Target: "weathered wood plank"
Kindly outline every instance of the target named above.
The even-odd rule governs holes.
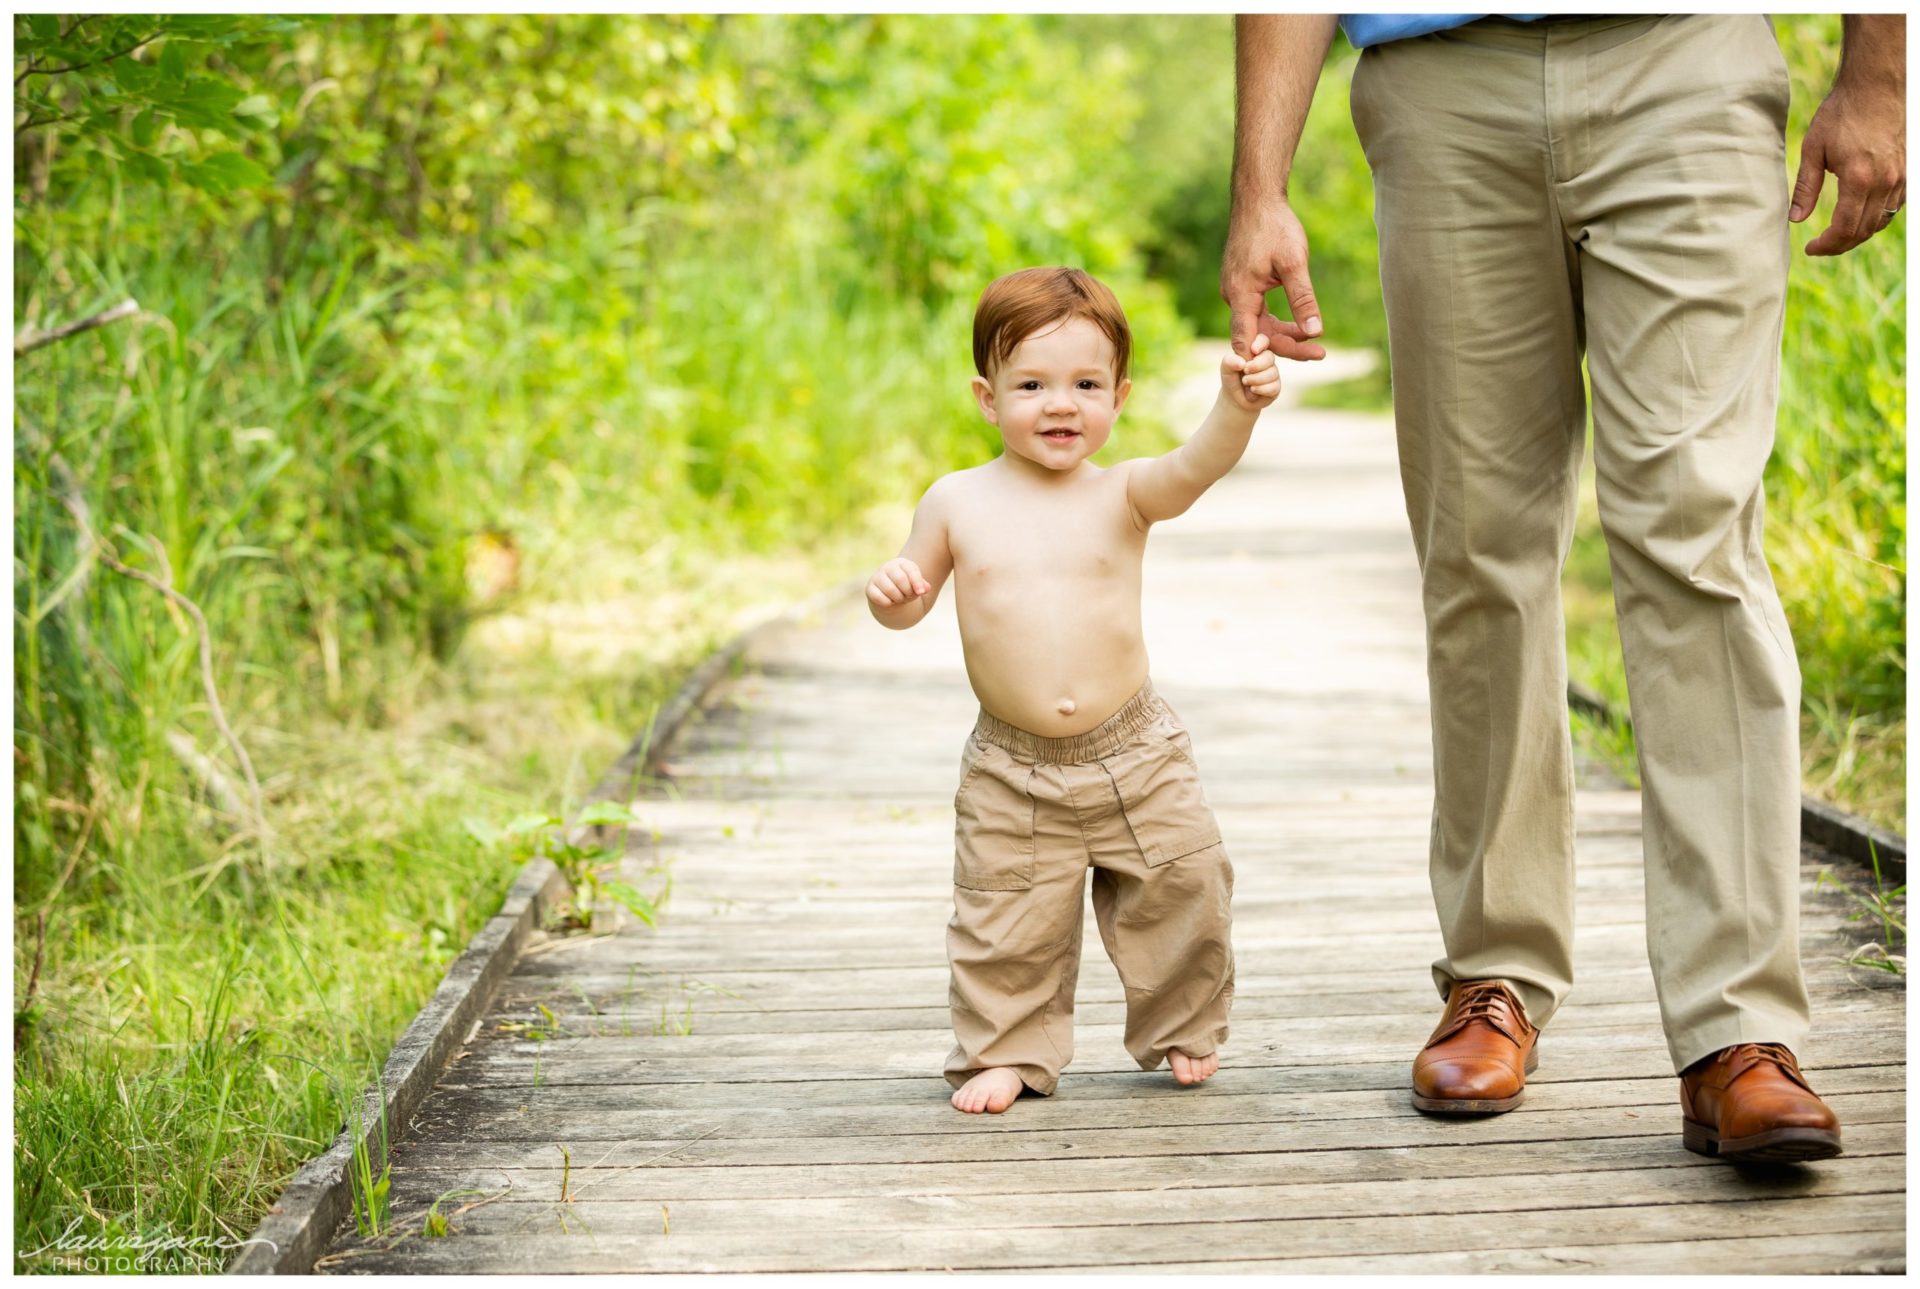
[[[1198,1249],[1234,1249],[1263,1256],[1282,1248],[1298,1256],[1338,1254],[1364,1249],[1376,1255],[1587,1244],[1680,1242],[1704,1230],[1731,1238],[1888,1230],[1888,1206],[1883,1195],[1844,1195],[1744,1203],[1675,1203],[1607,1209],[1603,1224],[1592,1211],[1279,1219],[1229,1223],[1159,1223],[1095,1228],[1072,1234],[1048,1227],[971,1228],[960,1237],[945,1230],[843,1231],[824,1241],[813,1231],[774,1229],[729,1239],[677,1240],[651,1220],[646,1228],[530,1239],[527,1234],[459,1235],[440,1240],[416,1240],[391,1253],[370,1252],[334,1266],[333,1270],[447,1272],[481,1264],[501,1272],[858,1270],[899,1271],[972,1268],[1109,1267],[1179,1259]]]
[[[1432,919],[1430,907],[1416,913],[1382,913],[1377,928],[1345,938],[1289,932],[1286,925],[1327,924],[1298,913],[1234,938],[1240,955],[1257,954],[1268,968],[1292,965],[1304,970],[1355,972],[1375,955],[1391,955],[1402,962],[1424,965],[1440,953],[1440,944],[1420,921]],[[715,919],[715,928],[732,931],[735,953],[723,957],[726,937],[666,935],[648,949],[645,960],[656,969],[715,964],[707,969],[762,970],[786,962],[793,970],[832,969],[833,946],[820,944],[779,947],[783,932],[805,934],[805,921],[820,921],[826,914],[817,908],[796,927],[757,926]],[[950,900],[860,908],[905,922],[919,932],[864,939],[855,937],[840,949],[843,957],[857,959],[847,965],[867,969],[944,965],[944,930],[952,910]],[[515,976],[521,978],[605,970],[634,962],[638,936],[612,936],[529,958]],[[1576,949],[1601,954],[1624,965],[1644,964],[1644,940],[1635,946],[1631,936],[1643,928],[1632,920],[1597,920],[1576,938]],[[1840,917],[1812,913],[1806,919],[1810,938],[1857,928]],[[1090,948],[1099,936],[1090,918],[1083,931]],[[833,917],[852,907],[836,905]],[[1601,918],[1614,915],[1604,908],[1597,911]],[[1628,918],[1625,905],[1616,916]]]
[[[853,1066],[890,1066],[938,1053],[931,1069],[936,1075],[950,1045],[950,1033],[940,1030],[876,1030],[853,1045],[846,1034],[695,1034],[674,1037],[603,1035],[527,1043],[480,1043],[468,1059],[511,1060],[514,1054],[556,1060],[604,1060],[610,1069],[630,1061],[635,1068],[664,1060],[690,1060],[770,1069],[806,1063],[814,1078]],[[1362,1028],[1335,1018],[1282,1018],[1236,1025],[1236,1069],[1273,1064],[1335,1064],[1344,1058],[1371,1060],[1402,1055],[1410,1063],[1431,1025],[1391,1017]],[[1619,1051],[1667,1051],[1665,1040],[1642,1024],[1598,1024],[1540,1036],[1541,1065],[1580,1071],[1586,1057]],[[1877,1011],[1838,1015],[1809,1047],[1809,1063],[1815,1070],[1842,1057],[1872,1052],[1877,1060],[1899,1060],[1904,1035],[1887,1033],[1889,1016]],[[1119,1025],[1075,1026],[1075,1070],[1138,1070],[1132,1059],[1119,1050]]]
[[[1680,1151],[1678,1103],[1673,1106],[1614,1107],[1608,1110],[1537,1110],[1459,1122],[1426,1118],[1159,1127],[1057,1129],[1048,1121],[1024,1130],[844,1137],[731,1137],[720,1128],[681,1131],[668,1138],[533,1136],[487,1141],[422,1137],[406,1146],[403,1162],[446,1167],[451,1160],[512,1160],[562,1144],[601,1167],[658,1166],[821,1166],[1094,1159],[1363,1150],[1418,1150],[1426,1147],[1524,1143],[1556,1160],[1579,1154],[1587,1142],[1656,1137]],[[1903,1123],[1905,1092],[1836,1097],[1835,1104],[1847,1123]]]
[[[861,969],[869,974],[852,980],[820,972],[739,972],[642,968],[571,976],[560,973],[515,977],[504,985],[497,1001],[505,1008],[532,1008],[537,1002],[552,1008],[568,999],[596,1002],[617,1013],[623,999],[698,1003],[698,1010],[758,1012],[789,1010],[808,1012],[874,1010],[913,1001],[945,1008],[946,967],[942,965],[918,968],[918,977],[901,980],[885,969]],[[1278,977],[1240,972],[1235,999],[1235,1021],[1248,1000],[1292,1001],[1319,998],[1351,1001],[1355,1006],[1379,997],[1407,997],[1406,1011],[1438,1019],[1440,1004],[1423,962],[1402,972],[1402,980],[1362,993],[1351,991],[1351,975],[1322,976],[1301,974]],[[1808,965],[1809,987],[1831,992],[1840,1008],[1884,1006],[1891,1015],[1904,1012],[1903,990],[1851,985],[1845,968],[1816,960]],[[1635,989],[1634,996],[1652,1000],[1653,982],[1644,962],[1587,970],[1562,1016],[1575,1015],[1604,985]],[[1091,961],[1083,965],[1075,1006],[1121,1005],[1121,992],[1111,968]],[[1356,1009],[1354,1015],[1380,1014]]]
[[[1068,1238],[1089,1228],[1339,1218],[1358,1213],[1379,1217],[1459,1213],[1462,1197],[1426,1178],[1368,1181],[1025,1193],[1017,1194],[816,1196],[741,1200],[673,1199],[663,1193],[616,1201],[589,1190],[568,1203],[555,1198],[477,1209],[462,1222],[465,1235],[563,1234],[561,1224],[604,1235],[638,1231],[668,1208],[672,1238],[699,1244],[724,1236],[751,1242],[767,1230],[825,1233],[1035,1228],[1054,1228]],[[1844,1167],[1745,1174],[1733,1169],[1554,1172],[1476,1178],[1470,1205],[1474,1215],[1554,1210],[1579,1212],[1586,1223],[1605,1223],[1607,1210],[1657,1204],[1764,1204],[1781,1200],[1898,1193],[1904,1181],[1904,1160],[1876,1156]]]
[[[1245,1261],[1131,1265],[1124,1269],[1131,1274],[1423,1274],[1561,1273],[1597,1271],[1615,1275],[1700,1273],[1729,1274],[1748,1268],[1764,1268],[1767,1275],[1844,1274],[1902,1274],[1906,1268],[1904,1231],[1758,1236],[1723,1239],[1705,1231],[1686,1239],[1662,1243],[1586,1244],[1511,1250],[1478,1250]],[[1041,1274],[1075,1268],[1029,1268]]]
[[[652,1024],[661,1023],[665,1035],[678,1035],[690,1025],[701,1034],[762,1034],[840,1031],[944,1029],[950,1021],[945,999],[929,999],[916,1005],[857,1007],[829,1006],[780,1008],[700,988],[699,983],[652,976],[623,989],[584,999],[566,988],[567,982],[498,999],[479,1033],[489,1039],[534,1022],[545,1032],[653,1034]],[[1370,1026],[1374,1017],[1438,1015],[1438,1000],[1430,988],[1351,994],[1324,993],[1285,995],[1237,992],[1231,1019],[1237,1035],[1255,1020],[1342,1016]],[[1650,975],[1581,987],[1578,1002],[1570,1002],[1552,1022],[1553,1034],[1600,1024],[1642,1024],[1654,1013],[1655,995]],[[1821,1031],[1840,1017],[1856,1015],[1895,1018],[1905,1011],[1897,993],[1882,1001],[1865,994],[1822,1008]],[[1120,1024],[1125,1001],[1110,993],[1103,997],[1090,992],[1076,1000],[1076,1033],[1091,1033],[1090,1026]]]
[[[650,1081],[656,1073],[679,1073],[696,1082],[739,1082],[743,1076],[787,1076],[836,1082],[839,1071],[938,1077],[951,1043],[948,1030],[872,1032],[855,1041],[845,1034],[693,1035],[672,1039],[612,1034],[541,1041],[487,1041],[474,1044],[458,1068],[457,1081],[494,1083],[493,1072],[531,1073],[536,1065],[547,1073],[546,1086]],[[1325,1070],[1337,1081],[1343,1060],[1369,1064],[1382,1061],[1399,1071],[1391,1086],[1403,1086],[1424,1029],[1383,1025],[1381,1034],[1350,1038],[1351,1025],[1275,1021],[1264,1035],[1254,1026],[1241,1026],[1238,1045],[1223,1049],[1223,1073],[1201,1091],[1237,1084],[1236,1069],[1250,1082],[1293,1085],[1296,1070]],[[1541,1040],[1542,1065],[1535,1082],[1599,1077],[1603,1072],[1671,1077],[1664,1039],[1647,1036],[1643,1024],[1557,1030]],[[1885,1017],[1856,1028],[1829,1027],[1809,1055],[1810,1068],[1817,1074],[1832,1064],[1878,1063],[1897,1070],[1904,1059],[1904,1036],[1889,1032]],[[1068,1079],[1095,1073],[1139,1071],[1120,1046],[1121,1027],[1108,1025],[1081,1029]],[[553,1073],[564,1063],[570,1075]]]
[[[1168,1188],[1428,1179],[1442,1183],[1534,1173],[1542,1162],[1537,1142],[1370,1149],[1133,1157],[1119,1167],[1109,1158],[997,1162],[708,1167],[664,1165],[585,1168],[596,1156],[575,1155],[569,1183],[575,1194],[603,1200],[750,1199],[824,1196],[968,1195],[1111,1190],[1151,1191]],[[504,1203],[549,1202],[558,1198],[564,1160],[553,1144],[530,1146],[515,1154],[502,1142],[454,1159],[442,1150],[439,1163],[395,1167],[393,1193],[396,1206],[423,1205],[452,1190],[469,1187],[506,1192]],[[1568,1152],[1564,1171],[1602,1173],[1660,1169],[1719,1169],[1724,1166],[1679,1147],[1674,1137],[1587,1139]],[[1848,1124],[1846,1162],[1905,1155],[1904,1123]]]
[[[646,1099],[705,1096],[717,1102],[760,1096],[775,1100],[795,1093],[796,1084],[825,1089],[845,1088],[847,1101],[868,1104],[895,1096],[873,1085],[899,1084],[898,1099],[932,1096],[944,1086],[940,1073],[949,1042],[940,1035],[919,1049],[881,1055],[855,1046],[829,1056],[704,1061],[694,1057],[675,1062],[648,1055],[617,1057],[601,1052],[602,1039],[482,1048],[449,1071],[441,1086],[544,1093],[560,1098],[568,1087],[621,1088]],[[1053,1100],[1108,1095],[1146,1096],[1174,1091],[1194,1097],[1280,1088],[1293,1095],[1325,1091],[1407,1092],[1410,1076],[1408,1059],[1337,1064],[1259,1052],[1227,1065],[1203,1088],[1179,1089],[1165,1069],[1143,1073],[1123,1054],[1102,1054],[1070,1066]],[[1619,1051],[1608,1045],[1588,1054],[1545,1061],[1528,1083],[1531,1088],[1628,1080],[1675,1085],[1663,1048]],[[1904,1055],[1898,1035],[1871,1034],[1845,1052],[1845,1065],[1811,1064],[1807,1070],[1819,1089],[1898,1087],[1904,1084]],[[847,1052],[861,1052],[860,1062],[849,1064]]]
[[[1244,1130],[1255,1126],[1323,1129],[1346,1144],[1366,1141],[1375,1133],[1424,1140],[1430,1120],[1414,1111],[1403,1092],[1323,1093],[1311,1098],[1276,1094],[1211,1094],[1122,1100],[1083,1100],[1055,1097],[1043,1105],[1019,1105],[1003,1116],[961,1118],[937,1093],[920,1104],[850,1107],[739,1107],[720,1105],[692,1110],[649,1110],[616,1093],[591,1100],[576,1095],[529,1097],[442,1086],[411,1121],[412,1131],[476,1142],[537,1139],[570,1142],[716,1137],[770,1142],[776,1139],[820,1140],[822,1152],[833,1152],[850,1140],[870,1137],[955,1138],[968,1142],[991,1136],[1027,1136],[1041,1126],[1055,1133],[1152,1128]],[[1536,1116],[1588,1115],[1595,1127],[1654,1117],[1678,1131],[1674,1089],[1604,1085],[1556,1085],[1531,1096]],[[1878,1092],[1827,1096],[1843,1120],[1852,1104],[1880,1106],[1905,1094]],[[1462,1134],[1483,1130],[1477,1125],[1451,1125]],[[1489,1139],[1501,1139],[1507,1129],[1492,1129]],[[1511,1131],[1524,1131],[1531,1115]]]

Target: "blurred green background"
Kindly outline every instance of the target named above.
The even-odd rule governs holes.
[[[17,356],[14,461],[16,1266],[55,1270],[57,1257],[23,1255],[82,1214],[108,1237],[245,1234],[295,1165],[331,1140],[345,1104],[503,893],[520,860],[473,823],[574,803],[690,667],[750,611],[832,583],[896,548],[910,504],[933,476],[996,450],[967,397],[970,307],[987,280],[1024,264],[1073,262],[1110,281],[1130,311],[1143,388],[1197,335],[1225,335],[1217,284],[1232,146],[1232,37],[1229,17],[60,17],[15,17],[15,328],[38,332],[134,298],[140,315]],[[1896,828],[1904,818],[1904,219],[1844,260],[1794,260],[1778,449],[1769,477],[1770,551],[1804,663],[1809,786]],[[1344,43],[1324,78],[1293,180],[1333,345],[1382,344],[1370,184],[1347,118]],[[1568,578],[1575,675],[1622,698],[1603,556],[1589,505]],[[1776,18],[1796,83],[1790,157],[1836,63],[1838,18]],[[106,557],[168,583],[205,613],[219,703],[258,771],[265,829],[208,700],[191,611],[102,562]],[[1166,444],[1168,428],[1131,418],[1130,453]],[[1348,400],[1384,405],[1381,379]]]

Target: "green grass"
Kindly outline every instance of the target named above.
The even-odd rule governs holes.
[[[1849,965],[1900,977],[1904,977],[1907,943],[1905,883],[1890,888],[1883,877],[1877,848],[1870,848],[1873,881],[1870,890],[1858,881],[1838,878],[1829,870],[1822,870],[1815,885],[1838,887],[1856,907],[1847,920],[1861,925],[1871,936],[1843,959]]]

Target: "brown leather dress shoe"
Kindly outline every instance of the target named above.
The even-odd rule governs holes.
[[[1450,991],[1445,1012],[1413,1066],[1413,1106],[1425,1112],[1445,1114],[1489,1114],[1511,1110],[1523,1101],[1525,1078],[1537,1065],[1537,1029],[1529,1023],[1519,999],[1499,980],[1457,981]]]
[[[1790,1050],[1778,1043],[1751,1043],[1729,1046],[1697,1062],[1682,1073],[1683,1141],[1688,1150],[1738,1163],[1800,1162],[1835,1157],[1842,1151],[1839,1121],[1833,1111],[1813,1092]]]

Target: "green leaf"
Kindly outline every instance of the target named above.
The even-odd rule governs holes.
[[[136,116],[132,124],[132,137],[135,145],[143,149],[151,148],[158,134],[158,120],[153,109],[149,108]]]
[[[271,176],[260,166],[236,151],[216,155],[183,168],[183,176],[195,186],[211,192],[222,194],[241,188],[261,187],[271,183]]]
[[[168,109],[183,123],[224,132],[240,125],[233,115],[233,110],[247,97],[241,89],[224,81],[203,77],[195,77],[169,92],[156,92],[154,96],[158,104]]]
[[[520,836],[545,828],[559,826],[563,821],[557,817],[543,813],[530,813],[517,816],[508,822],[502,831],[507,836]]]
[[[605,893],[632,912],[648,926],[656,926],[657,905],[628,883],[615,881],[604,884]]]
[[[166,39],[161,43],[158,64],[161,80],[177,84],[184,82],[186,77],[185,50],[183,42],[172,39]]]
[[[272,183],[271,175],[260,165],[238,152],[227,152],[208,158],[204,164],[215,167],[230,176],[235,187],[256,187]]]
[[[130,59],[122,59],[108,67],[105,72],[106,85],[115,86],[131,94],[151,94],[162,78],[158,67]]]
[[[616,824],[630,825],[639,821],[627,805],[608,800],[591,802],[581,812],[577,819],[580,824],[590,826],[602,826]]]
[[[124,164],[128,172],[138,178],[156,184],[165,184],[169,182],[174,172],[163,162],[149,154],[142,152],[129,152],[124,159]]]
[[[462,819],[462,825],[467,834],[484,847],[492,847],[498,844],[502,836],[501,830],[485,820],[475,817],[467,817]]]
[[[236,33],[243,18],[235,15],[172,15],[168,20],[177,36],[198,41],[218,41],[227,39]]]
[[[35,38],[44,41],[52,41],[60,36],[58,15],[48,14],[34,14],[27,17],[29,28]]]

